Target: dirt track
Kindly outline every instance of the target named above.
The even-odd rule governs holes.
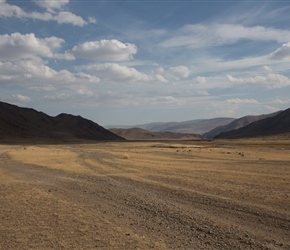
[[[290,141],[261,141],[251,140],[228,142],[135,142],[37,146],[0,146],[0,193],[1,197],[0,214],[0,249],[164,249],[290,249]]]

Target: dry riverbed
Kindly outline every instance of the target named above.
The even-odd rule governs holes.
[[[290,140],[253,140],[214,141],[210,142],[197,141],[173,142],[102,142],[94,144],[42,145],[27,146],[23,145],[0,145],[0,193],[1,197],[0,214],[0,249],[191,249],[290,249]]]

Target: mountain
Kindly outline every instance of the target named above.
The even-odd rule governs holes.
[[[125,140],[93,122],[80,116],[76,116],[68,114],[61,114],[55,117],[48,116],[47,114],[28,108],[24,108],[6,103],[0,102],[0,141],[7,140],[29,139],[36,140],[68,141],[79,140]]]
[[[201,119],[188,121],[178,122],[162,122],[152,123],[142,124],[131,126],[105,126],[108,128],[132,128],[136,127],[155,132],[168,132],[183,133],[198,134],[202,134],[211,130],[219,126],[225,125],[233,121],[235,119],[233,118],[227,118],[219,117],[221,118],[205,119]]]
[[[200,135],[194,134],[177,133],[169,132],[154,132],[146,130],[139,128],[130,128],[128,129],[116,128],[114,129],[110,129],[110,131],[128,140],[201,140],[203,139]]]
[[[238,138],[255,137],[275,135],[286,133],[290,133],[290,108],[288,109],[278,113],[277,115],[260,120],[252,123],[244,127],[234,130],[223,133],[215,137],[220,139],[223,138]]]
[[[213,138],[218,135],[225,132],[238,129],[247,125],[253,122],[270,117],[277,115],[280,111],[278,112],[273,113],[269,114],[256,116],[251,115],[242,117],[242,118],[237,119],[228,124],[223,126],[219,126],[208,132],[203,134],[203,137],[208,138]]]

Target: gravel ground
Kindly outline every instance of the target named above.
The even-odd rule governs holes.
[[[28,147],[0,145],[0,193],[1,197],[0,214],[0,249],[185,249],[290,249],[290,167],[289,144],[255,144],[251,143],[231,144],[204,142],[192,143],[125,142],[83,145],[56,145]],[[84,173],[71,171],[65,161],[60,163],[68,170],[47,167],[33,161],[38,151],[45,148],[64,150],[77,154],[78,163]],[[28,162],[20,159],[25,154],[29,154],[32,159]],[[22,152],[16,160],[17,152]]]

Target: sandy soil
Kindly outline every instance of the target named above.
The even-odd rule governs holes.
[[[0,145],[0,193],[1,197],[0,214],[0,249],[191,249],[290,249],[290,140],[247,140],[204,142],[134,142],[60,145],[14,146]]]

